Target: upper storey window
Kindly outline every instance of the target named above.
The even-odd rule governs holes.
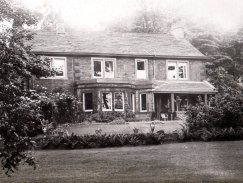
[[[67,72],[66,57],[49,57],[50,61],[50,66],[53,71],[54,71],[54,75],[51,77],[48,78],[51,79],[62,79],[67,78]]]
[[[92,77],[95,78],[114,78],[115,63],[115,59],[109,58],[93,58],[91,59],[92,65]]]
[[[167,64],[167,79],[172,80],[188,80],[188,62],[186,61],[168,61]]]
[[[135,60],[136,72],[136,78],[139,79],[147,79],[147,60],[145,59],[137,59]]]

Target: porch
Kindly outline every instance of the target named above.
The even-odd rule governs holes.
[[[201,101],[210,106],[210,99],[217,91],[211,84],[206,81],[154,81],[154,88],[152,91],[154,99],[154,107],[155,117],[159,120],[163,119],[164,120],[173,120],[178,119],[178,114],[184,114],[189,105],[194,105],[198,102]]]
[[[178,114],[184,114],[189,105],[195,105],[197,102],[202,101],[208,104],[208,100],[211,96],[212,95],[204,94],[189,94],[169,93],[154,93],[155,116],[157,120],[174,120],[178,119]]]

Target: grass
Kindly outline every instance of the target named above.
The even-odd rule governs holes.
[[[84,124],[78,125],[74,125],[67,128],[68,131],[71,135],[72,131],[75,134],[79,135],[90,134],[95,134],[96,129],[102,129],[102,133],[113,134],[129,134],[134,133],[133,130],[135,128],[139,129],[139,132],[144,133],[152,132],[151,131],[150,126],[151,122],[128,122],[130,123],[122,124],[110,124],[104,123],[88,124],[82,125]],[[181,124],[183,123],[180,121],[161,121],[159,122],[155,122],[155,132],[160,131],[158,130],[163,130],[168,133],[177,130],[181,129],[180,123]]]
[[[47,182],[117,182],[116,183],[131,182],[182,182],[243,182],[243,141],[229,141],[227,142],[198,142],[171,144],[166,144],[158,146],[110,148],[81,150],[66,150],[44,151],[36,151],[34,153],[39,162],[39,166],[36,171],[27,166],[23,166],[13,177],[8,178],[1,171],[0,178],[0,183],[6,183]]]

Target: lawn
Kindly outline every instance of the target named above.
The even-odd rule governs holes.
[[[21,183],[32,182],[84,182],[114,182],[118,183],[129,182],[150,182],[214,182],[243,182],[243,141],[231,141],[226,142],[197,142],[170,144],[166,144],[158,146],[149,146],[131,147],[77,150],[36,151],[35,154],[39,162],[39,166],[37,170],[33,170],[29,167],[25,166],[20,169],[13,177],[8,178],[1,171],[0,178],[1,183],[8,182],[6,183],[17,182]]]
[[[130,123],[122,124],[114,124],[102,123],[88,124],[74,125],[67,128],[67,130],[70,134],[73,133],[78,135],[91,134],[95,134],[95,130],[101,129],[103,134],[104,133],[111,134],[116,134],[120,133],[125,134],[134,133],[133,129],[135,128],[139,129],[139,132],[144,133],[146,133],[151,132],[150,125],[153,122],[128,122]],[[182,124],[182,121],[178,120],[176,121],[160,121],[154,122],[155,124],[155,132],[160,131],[158,130],[163,130],[168,133],[172,132],[176,130],[180,130],[182,128],[180,124]]]

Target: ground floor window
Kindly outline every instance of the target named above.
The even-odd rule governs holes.
[[[135,94],[133,93],[131,93],[131,103],[130,101],[131,105],[131,108],[134,113],[135,111]]]
[[[146,94],[140,94],[140,111],[143,112],[147,112],[147,107],[146,102],[147,104],[147,99],[145,98],[147,98]]]
[[[124,111],[125,106],[124,103],[125,103],[124,100],[124,92],[103,92],[102,95],[102,111],[112,111],[114,107],[114,111]]]
[[[124,111],[124,93],[122,92],[115,92],[114,95],[114,107],[115,111]]]
[[[88,112],[89,111],[93,111],[93,97],[92,93],[83,93],[83,107],[84,111]]]
[[[102,111],[112,111],[112,93],[110,92],[106,92],[102,93]]]

